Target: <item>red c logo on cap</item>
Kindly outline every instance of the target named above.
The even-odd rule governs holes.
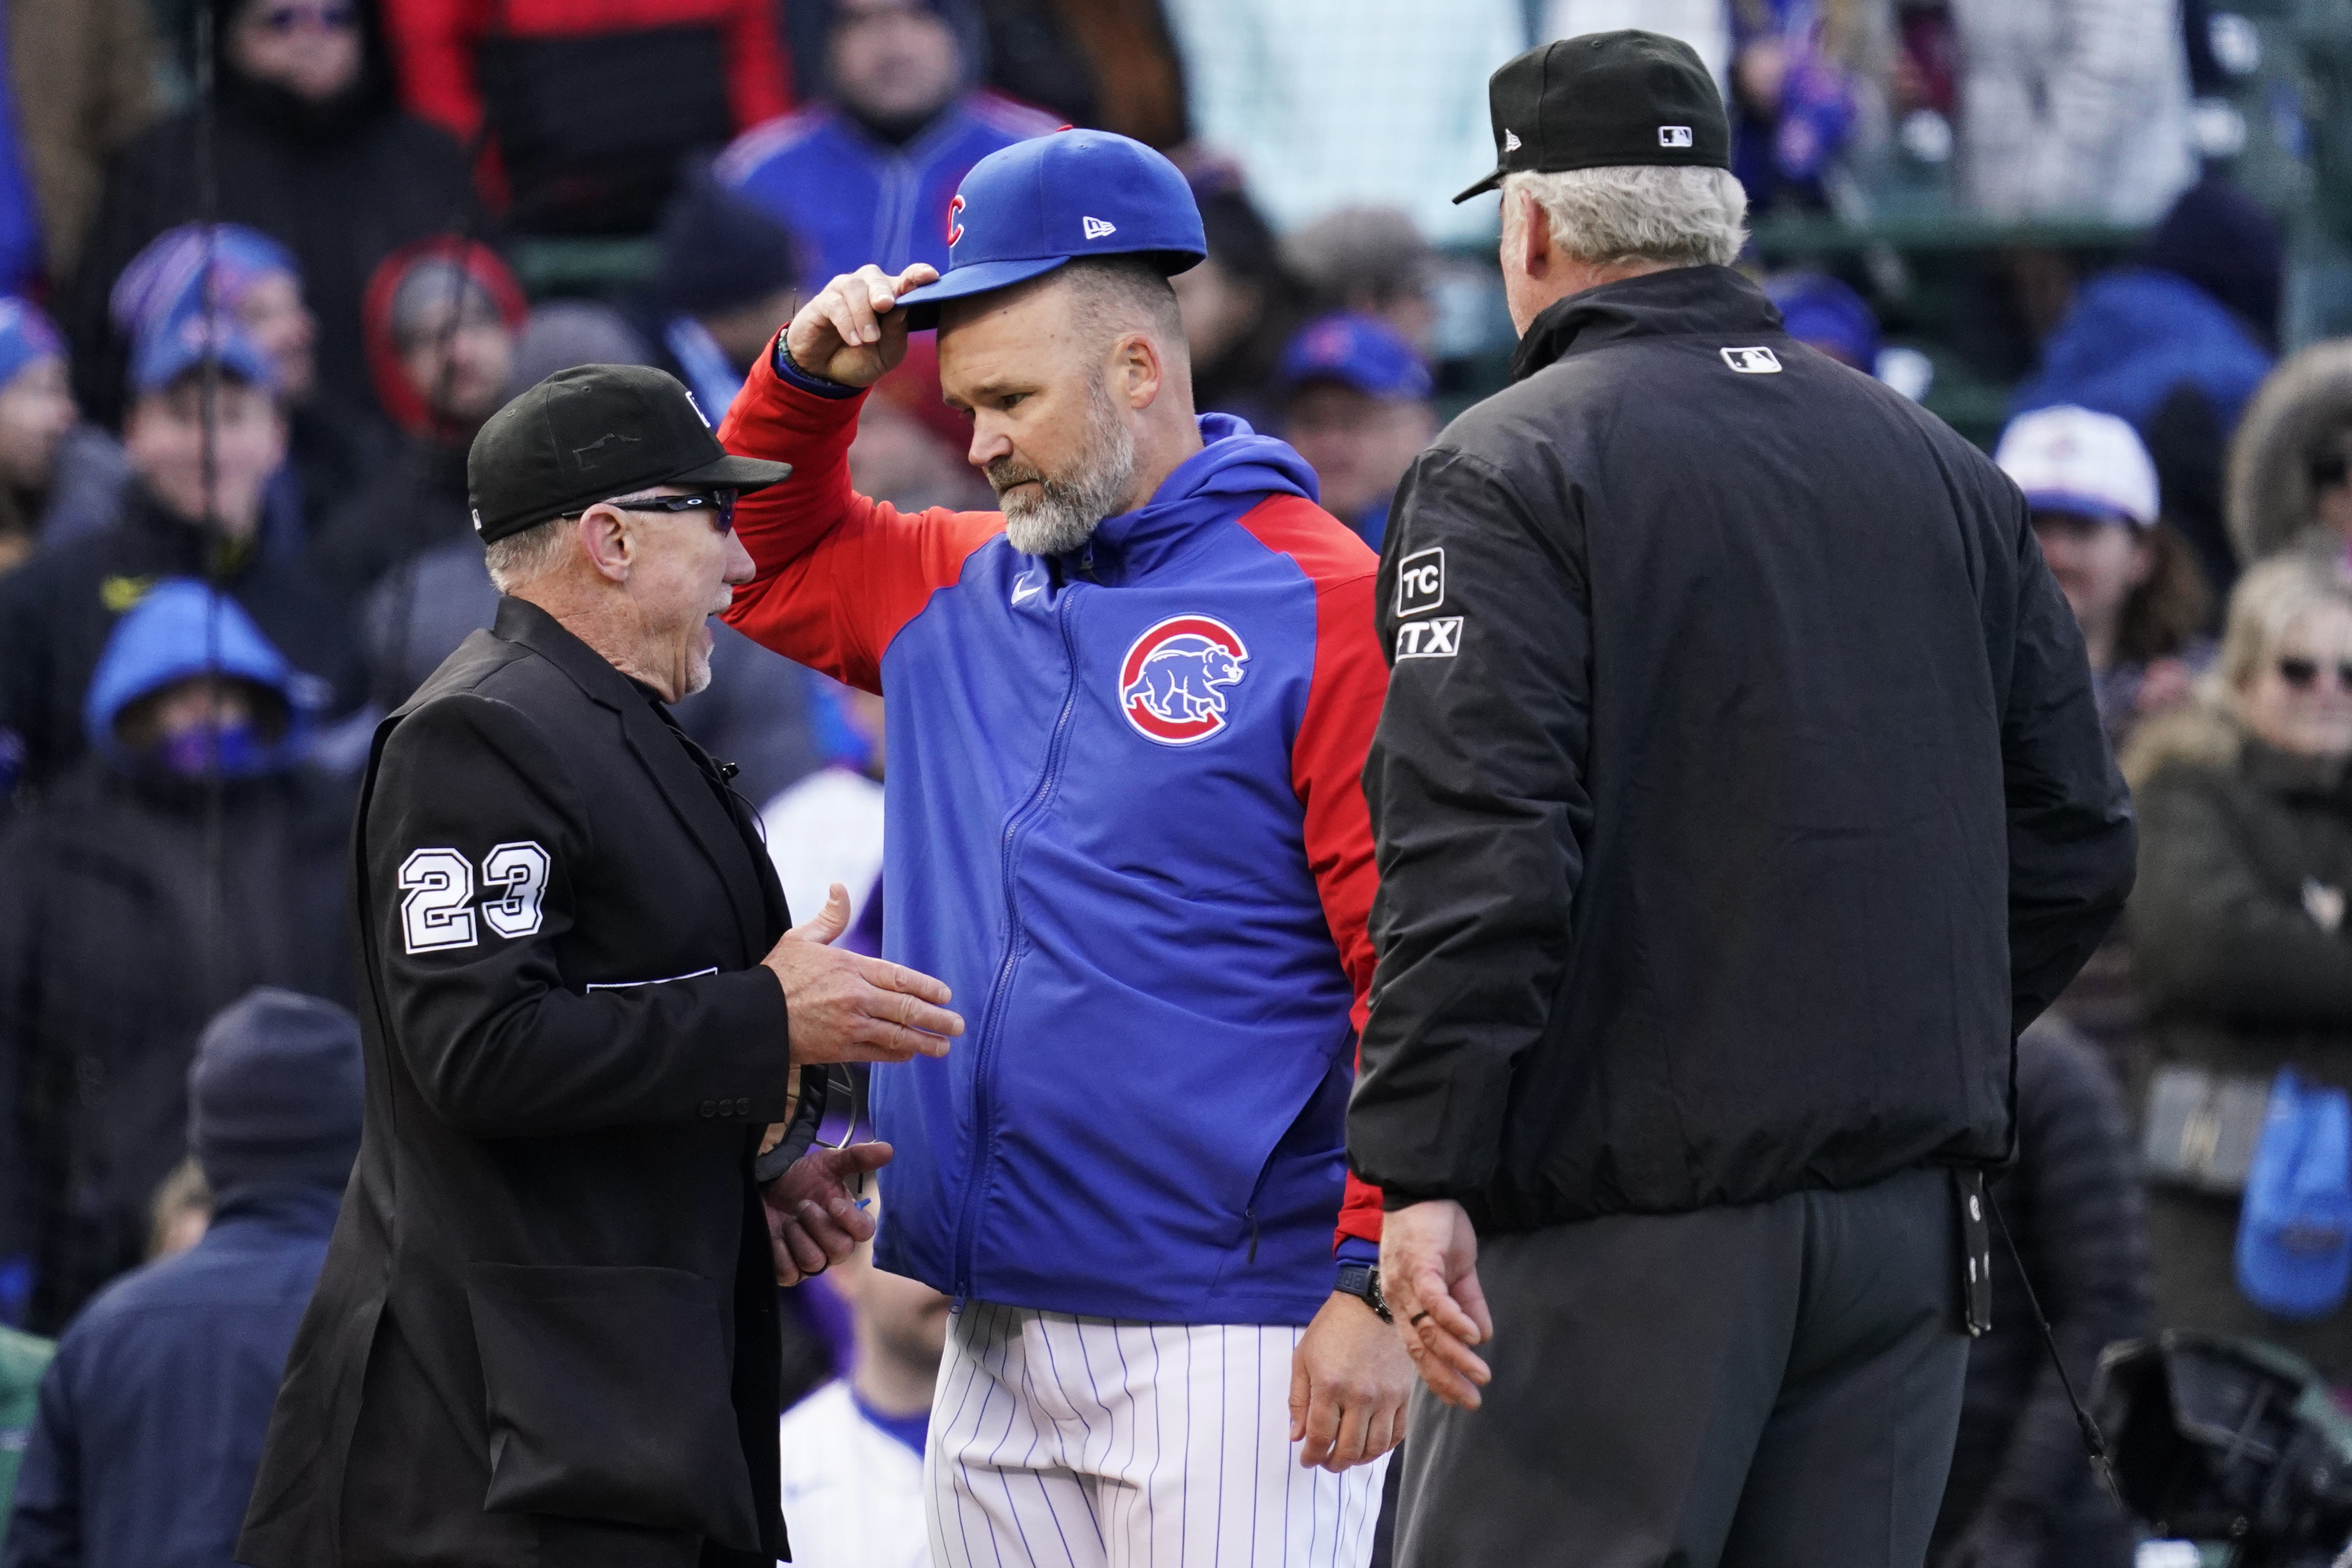
[[[951,248],[959,243],[965,231],[958,217],[966,206],[965,199],[960,192],[952,197],[949,208],[949,222],[947,233],[947,242]]]

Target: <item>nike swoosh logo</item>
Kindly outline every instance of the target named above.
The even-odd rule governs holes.
[[[1025,580],[1016,585],[1011,596],[1011,602],[1017,605],[1040,595],[1044,591],[1044,583],[1032,580]]]

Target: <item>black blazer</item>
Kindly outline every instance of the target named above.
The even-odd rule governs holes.
[[[753,817],[649,695],[533,604],[509,598],[376,733],[354,836],[355,904],[368,1078],[364,1141],[316,1294],[291,1351],[237,1555],[255,1568],[329,1568],[346,1563],[770,1563],[788,1551],[779,1506],[777,1291],[751,1162],[764,1126],[787,1113],[787,1014],[779,984],[759,963],[789,919]]]

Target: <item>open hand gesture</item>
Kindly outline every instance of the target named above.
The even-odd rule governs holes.
[[[963,1019],[944,1006],[952,997],[944,982],[905,967],[828,946],[848,925],[850,908],[845,888],[835,883],[822,912],[785,934],[761,962],[780,977],[788,1009],[791,1061],[801,1066],[847,1061],[904,1061],[918,1054],[945,1056],[950,1038],[963,1033]]]

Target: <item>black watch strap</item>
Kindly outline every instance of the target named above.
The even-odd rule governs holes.
[[[1385,1322],[1392,1322],[1393,1319],[1381,1291],[1380,1270],[1377,1265],[1349,1261],[1339,1266],[1336,1291],[1358,1297]]]

